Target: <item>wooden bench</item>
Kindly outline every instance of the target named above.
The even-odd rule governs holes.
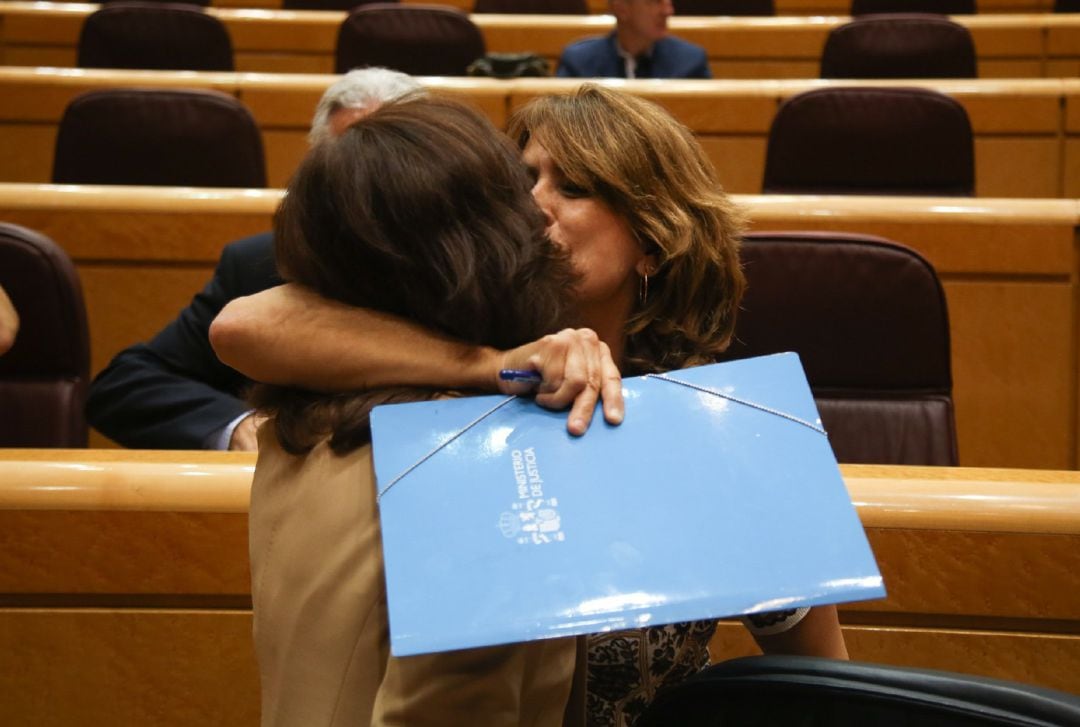
[[[121,86],[156,86],[218,89],[236,96],[250,108],[263,133],[270,186],[282,187],[307,148],[306,138],[316,102],[335,75],[219,73],[0,68],[0,140],[0,182],[49,182],[58,121],[70,99],[89,90]],[[923,82],[919,85],[945,92],[962,103],[970,115],[975,133],[977,194],[986,197],[1080,197],[1080,79],[1031,79]],[[609,81],[603,82],[658,102],[693,130],[718,168],[726,188],[733,193],[760,192],[769,126],[780,102],[798,93],[827,85],[856,85],[850,81],[682,81]],[[521,79],[514,81],[475,78],[427,78],[422,81],[435,92],[449,94],[478,105],[498,127],[504,127],[509,111],[536,95],[570,91],[581,82],[573,79]],[[914,82],[882,81],[879,85],[909,85]]]
[[[928,257],[943,279],[950,311],[956,406],[961,462],[967,465],[1065,469],[1077,467],[1080,442],[1077,435],[1080,326],[1080,252],[1075,235],[1080,209],[1076,200],[1034,200],[761,196],[735,196],[749,210],[755,229],[831,229],[879,234],[915,248]],[[209,278],[222,246],[232,240],[269,229],[280,190],[229,190],[0,184],[0,219],[43,231],[64,247],[77,262],[87,301],[92,344],[92,371],[99,371],[121,348],[152,336],[180,310]],[[106,442],[95,434],[95,446]]]
[[[0,703],[6,724],[257,725],[259,712],[257,671],[252,648],[246,512],[254,456],[245,453],[0,450],[0,673]],[[1080,684],[1080,473],[1069,472],[845,466],[841,469],[875,552],[889,595],[885,600],[842,606],[841,619],[853,659],[953,670],[1017,680],[1078,693]],[[753,652],[754,648],[738,624],[723,623],[711,646],[715,660]]]
[[[805,78],[818,76],[821,51],[829,30],[849,20],[845,4],[837,1],[829,17],[786,16],[746,18],[716,17],[675,17],[668,23],[672,33],[707,49],[714,78]],[[212,7],[207,11],[223,20],[232,39],[238,71],[332,73],[338,28],[346,14],[342,11],[294,11]],[[972,31],[982,77],[1054,77],[1077,74],[1080,63],[1080,16],[1042,12],[1033,14],[984,14],[953,17]],[[24,2],[14,1],[0,4],[0,61],[5,65],[72,67],[75,63],[78,37],[84,17],[99,8],[97,4]],[[563,46],[582,37],[608,33],[615,22],[610,15],[538,16],[477,14],[471,17],[483,32],[488,51],[533,51],[556,63]],[[1048,0],[1029,1],[1028,8],[1044,9]],[[1002,5],[1023,6],[1023,0],[1005,0]]]

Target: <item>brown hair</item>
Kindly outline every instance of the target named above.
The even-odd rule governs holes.
[[[544,221],[530,194],[531,183],[517,149],[479,113],[454,101],[432,97],[389,103],[353,125],[340,137],[315,145],[298,169],[275,216],[275,256],[283,277],[338,301],[399,315],[466,342],[508,348],[539,337],[563,325],[575,282],[566,259],[543,235]],[[434,393],[400,388],[335,396],[262,385],[254,394],[256,405],[274,415],[278,438],[287,452],[304,453],[329,434],[334,452],[347,452],[369,440],[368,413],[376,403],[429,397]]]
[[[744,223],[742,214],[721,189],[715,170],[691,132],[658,106],[646,100],[593,84],[583,84],[573,93],[536,98],[513,115],[510,121],[510,134],[521,149],[533,138],[546,149],[567,180],[603,201],[627,221],[645,251],[657,255],[658,270],[649,277],[647,302],[634,311],[626,326],[626,369],[632,372],[665,370],[711,362],[729,345],[745,284],[738,253]]]

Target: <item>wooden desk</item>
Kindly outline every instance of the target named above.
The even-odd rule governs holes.
[[[254,456],[241,453],[0,450],[0,674],[0,703],[10,724],[255,725],[258,720],[258,677],[252,652],[246,511]],[[1007,678],[1077,692],[1080,684],[1080,473],[1062,472],[842,466],[842,471],[879,563],[889,594],[888,599],[842,607],[841,618],[852,658]],[[715,659],[753,651],[740,626],[723,623],[712,645]]]
[[[847,5],[837,0],[801,0],[807,11],[826,3],[832,7],[825,17],[788,16],[745,18],[717,17],[675,17],[668,22],[672,33],[707,49],[714,78],[806,78],[818,76],[820,56],[828,30],[847,21]],[[223,20],[232,39],[238,71],[332,73],[338,27],[346,15],[341,11],[294,11],[213,7],[207,11]],[[1027,14],[953,16],[956,21],[970,28],[975,42],[981,78],[1075,75],[1080,67],[1080,55],[1071,43],[1050,42],[1051,35],[1073,35],[1080,26],[1080,16],[1042,12]],[[0,4],[0,60],[5,65],[74,66],[78,36],[84,17],[98,8],[97,4],[18,2]],[[534,51],[555,62],[565,44],[586,36],[609,33],[615,20],[610,15],[477,15],[471,17],[483,32],[488,51]],[[1000,7],[1043,9],[1049,0],[1001,0]]]
[[[160,86],[216,89],[236,96],[250,108],[263,133],[270,186],[283,186],[306,149],[306,136],[317,99],[338,76],[324,75],[8,68],[0,69],[0,163],[0,181],[45,183],[50,179],[57,124],[68,102],[81,92],[117,86]],[[1075,109],[1080,93],[1080,81],[1074,79],[984,80],[923,82],[919,84],[952,95],[968,109],[976,136],[976,191],[980,197],[1080,197],[1080,149]],[[850,81],[608,81],[604,83],[659,102],[693,130],[718,168],[727,190],[739,193],[759,193],[763,172],[768,130],[779,103],[797,93],[828,85],[858,85]],[[478,105],[498,127],[504,127],[509,110],[537,95],[570,91],[581,82],[571,79],[521,79],[514,81],[462,78],[426,78],[421,80],[434,91],[453,95]],[[881,81],[878,85],[910,85],[915,82]]]
[[[1077,433],[1080,330],[1080,250],[1075,239],[1079,207],[1075,200],[1038,200],[737,196],[749,209],[755,229],[831,229],[878,234],[912,246],[930,259],[943,279],[950,311],[956,410],[962,464],[1066,469],[1077,467],[1080,444]],[[88,307],[94,373],[122,348],[153,336],[207,281],[224,243],[268,229],[281,191],[0,184],[0,220],[26,225],[52,237],[74,257],[81,276]],[[105,441],[95,434],[96,446]]]
[[[849,0],[775,0],[776,15],[842,15],[848,12],[850,5]],[[982,13],[1030,13],[1051,11],[1053,5],[1052,0],[980,0],[978,4]],[[212,0],[211,5],[217,7],[280,9],[283,4],[282,0]],[[443,0],[439,4],[451,6],[469,13],[475,4],[474,0]],[[595,14],[607,13],[609,7],[608,0],[587,0],[588,11]],[[404,4],[426,4],[429,0],[400,0]]]

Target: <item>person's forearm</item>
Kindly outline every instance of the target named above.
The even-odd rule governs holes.
[[[393,316],[330,301],[297,285],[287,285],[235,300],[227,304],[211,326],[210,337],[214,349],[223,362],[255,380],[273,384],[295,386],[324,391],[340,391],[394,385],[494,390],[500,352],[487,348],[460,343]]]
[[[788,631],[766,636],[755,635],[755,639],[764,653],[818,656],[847,659],[848,654],[838,620],[836,606],[829,605],[812,608],[800,622]]]

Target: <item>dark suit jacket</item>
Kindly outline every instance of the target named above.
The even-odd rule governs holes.
[[[591,38],[576,42],[564,48],[557,71],[557,76],[590,78],[607,77],[622,78],[626,77],[624,60],[618,54],[615,33],[606,36]],[[636,74],[638,78],[690,78],[709,79],[711,75],[706,54],[703,48],[675,37],[667,36],[656,43],[649,58]]]
[[[209,438],[251,407],[239,398],[250,381],[218,360],[208,341],[209,324],[229,300],[251,294],[282,283],[274,266],[272,233],[264,233],[226,245],[212,279],[184,310],[149,342],[137,344],[119,353],[91,384],[87,404],[88,422],[108,437],[129,448],[196,449],[209,447]]]

